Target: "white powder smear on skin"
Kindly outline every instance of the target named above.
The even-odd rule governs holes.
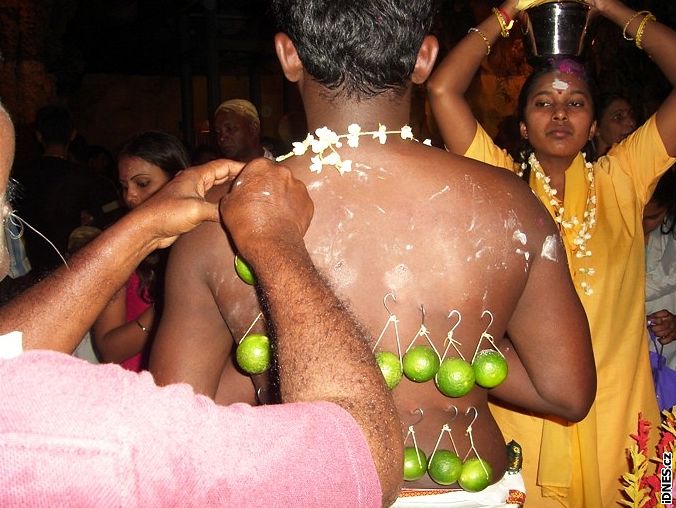
[[[384,274],[384,278],[385,286],[396,289],[400,289],[406,286],[410,282],[412,277],[410,272],[407,266],[403,264],[399,264],[389,271]]]
[[[450,191],[450,187],[447,184],[445,187],[436,193],[430,196],[428,199],[430,201],[443,194],[449,191]]]
[[[562,91],[566,90],[569,88],[569,84],[566,82],[557,78],[552,82],[552,87],[553,89]]]
[[[541,257],[549,260],[554,262],[558,261],[556,245],[557,245],[557,237],[554,235],[550,235],[545,238],[543,243],[541,253]]]
[[[513,240],[520,242],[522,245],[526,245],[527,241],[527,237],[524,233],[519,230],[516,230],[513,234]]]

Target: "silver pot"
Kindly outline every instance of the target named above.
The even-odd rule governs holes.
[[[589,20],[590,6],[577,0],[565,0],[563,1],[550,1],[536,5],[524,11],[524,15],[527,33],[530,44],[530,49],[533,55],[540,57],[557,56],[579,56],[582,51]]]

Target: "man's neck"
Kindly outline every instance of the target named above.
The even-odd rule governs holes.
[[[345,133],[349,124],[359,124],[362,130],[378,130],[379,124],[385,125],[389,129],[398,129],[410,122],[410,92],[406,91],[402,96],[396,96],[390,93],[382,94],[374,98],[361,101],[356,101],[340,98],[331,102],[324,100],[318,94],[309,99],[304,101],[308,127],[311,133],[318,128],[325,126],[340,134]]]

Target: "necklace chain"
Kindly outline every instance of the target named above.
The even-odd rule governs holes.
[[[302,142],[294,142],[292,151],[275,159],[278,163],[292,157],[304,155],[309,149],[315,154],[311,159],[310,171],[320,174],[324,166],[334,166],[341,175],[352,170],[352,160],[343,160],[336,149],[343,146],[344,139],[351,148],[358,148],[360,136],[368,136],[378,140],[380,144],[385,144],[389,135],[399,135],[401,139],[414,141],[418,141],[413,135],[411,127],[407,125],[398,130],[387,130],[385,125],[379,124],[378,130],[372,131],[362,131],[358,124],[353,123],[349,125],[345,134],[338,134],[327,127],[317,128],[314,133],[309,133]],[[431,145],[431,141],[427,138],[422,144]]]
[[[577,215],[572,215],[569,220],[564,218],[565,209],[561,200],[556,195],[558,191],[550,186],[550,178],[545,173],[535,154],[531,152],[528,162],[535,176],[541,183],[549,204],[553,208],[555,221],[561,230],[577,230],[570,247],[576,259],[591,258],[592,253],[587,246],[587,241],[591,239],[591,232],[596,222],[596,192],[593,165],[587,161],[584,153],[582,154],[586,173],[586,178],[589,183],[586,201],[582,219],[580,220]],[[591,295],[593,291],[585,276],[594,276],[595,270],[591,267],[581,267],[576,269],[584,276],[579,285],[587,296]]]

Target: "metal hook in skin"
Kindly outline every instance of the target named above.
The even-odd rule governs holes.
[[[383,305],[390,316],[394,315],[390,310],[387,305],[387,301],[388,297],[391,297],[394,302],[396,303],[396,296],[393,292],[389,292],[384,296],[383,301]]]
[[[455,314],[457,315],[458,319],[458,320],[449,332],[449,338],[453,336],[455,330],[459,325],[462,319],[462,317],[459,311],[454,309],[455,310],[450,311],[448,318],[449,319]]]
[[[420,417],[415,423],[411,424],[411,426],[414,426],[418,424],[423,420],[424,416],[424,412],[422,408],[418,408],[413,411],[411,411],[411,414],[415,414],[418,413]]]
[[[422,313],[421,323],[421,327],[424,327],[424,323],[426,315],[425,309],[423,304],[420,304],[421,313]]]
[[[469,415],[470,411],[474,410],[474,417],[467,428],[467,432],[471,432],[473,424],[474,424],[478,417],[478,412],[475,406],[470,406],[465,413],[465,417]]]
[[[483,320],[483,318],[487,313],[490,317],[490,321],[483,333],[482,335],[488,335],[488,330],[491,326],[493,324],[494,318],[492,314],[489,310],[484,310],[482,313],[481,317]]]
[[[455,413],[451,419],[451,421],[455,420],[457,417],[459,413],[458,407],[453,404],[452,404],[444,411],[450,412],[452,408],[454,411],[455,409]]]
[[[453,309],[455,310],[450,311],[448,315],[449,320],[454,314],[457,315],[457,321],[452,328],[448,332],[444,342],[446,346],[441,360],[445,359],[449,349],[452,345],[455,348],[460,357],[464,359],[464,357],[460,351],[456,346],[461,343],[453,338],[455,329],[458,327],[462,319],[461,313],[457,310]]]

